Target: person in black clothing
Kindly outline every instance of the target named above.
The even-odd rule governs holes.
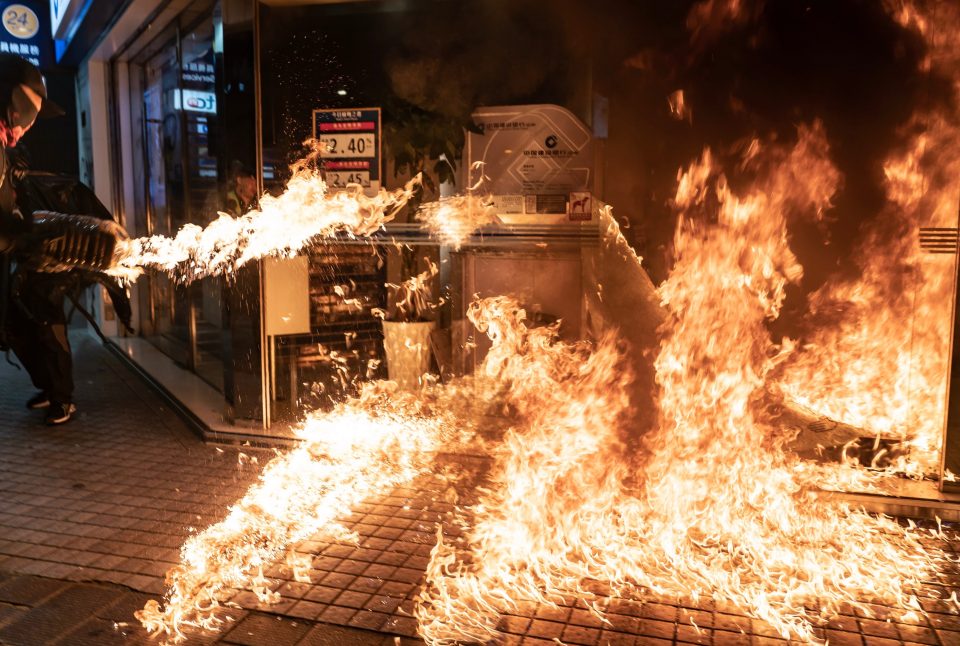
[[[26,403],[30,409],[47,409],[46,422],[53,425],[68,422],[76,410],[73,400],[72,362],[64,310],[64,298],[76,269],[95,273],[108,268],[113,261],[113,251],[117,240],[127,234],[117,224],[88,215],[69,215],[34,209],[41,202],[57,202],[37,195],[37,185],[18,187],[23,178],[13,162],[12,150],[41,114],[58,112],[59,108],[47,101],[45,84],[39,70],[26,60],[14,55],[0,54],[0,347],[12,349],[40,391]]]
[[[8,326],[10,347],[29,375],[38,392],[26,402],[29,409],[47,409],[46,422],[52,426],[68,422],[76,410],[73,400],[74,387],[72,354],[67,331],[67,320],[64,308],[68,286],[58,275],[31,272],[26,274],[18,286],[19,298],[10,309]]]

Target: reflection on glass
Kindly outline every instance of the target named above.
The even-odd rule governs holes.
[[[143,100],[145,121],[147,188],[153,233],[171,235],[189,223],[205,225],[217,217],[217,212],[225,209],[227,191],[219,187],[217,158],[211,148],[211,132],[216,128],[217,110],[213,11],[209,6],[194,25],[177,31],[145,64]],[[219,279],[209,279],[184,286],[175,284],[164,276],[153,275],[150,282],[154,324],[151,341],[175,360],[191,369],[218,389],[223,389],[223,374],[221,333],[223,328],[222,289]],[[196,16],[182,16],[181,25],[188,19]]]

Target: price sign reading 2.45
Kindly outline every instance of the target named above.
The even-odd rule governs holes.
[[[366,158],[375,157],[376,139],[373,133],[341,134],[324,134],[319,137],[324,149],[324,157],[343,158]]]
[[[324,176],[325,180],[330,187],[339,188],[345,188],[352,184],[357,184],[366,187],[370,187],[370,173],[365,171],[354,171],[350,172],[338,171],[325,171]]]
[[[358,184],[369,191],[379,190],[381,183],[381,114],[379,108],[354,108],[350,109],[318,109],[313,111],[313,135],[322,145],[321,160],[325,180],[330,188],[339,189]]]

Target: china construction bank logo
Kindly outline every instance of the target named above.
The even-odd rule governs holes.
[[[39,21],[37,15],[33,10],[26,6],[21,4],[11,4],[4,9],[2,19],[5,30],[11,35],[19,39],[29,39],[34,37],[39,31]]]

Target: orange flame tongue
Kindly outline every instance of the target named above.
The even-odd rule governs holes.
[[[764,474],[784,461],[770,451],[769,428],[753,413],[771,365],[772,346],[764,322],[778,315],[788,278],[797,279],[803,273],[786,241],[786,213],[799,209],[818,214],[827,206],[840,177],[826,157],[827,146],[820,128],[800,130],[800,142],[785,159],[780,159],[764,185],[744,198],[733,195],[722,175],[715,182],[715,193],[708,190],[715,171],[710,153],[680,176],[677,205],[686,212],[702,207],[711,197],[718,201],[717,225],[707,227],[683,214],[675,236],[676,265],[659,291],[667,308],[674,313],[656,365],[661,392],[661,427],[649,441],[655,457],[647,467],[655,509],[673,515],[679,510],[702,511],[715,505],[725,508],[710,513],[737,513],[746,501],[737,499],[764,485]]]
[[[616,595],[662,594],[727,601],[772,624],[784,635],[814,641],[811,620],[836,613],[841,605],[877,601],[909,611],[918,607],[914,595],[943,554],[925,549],[916,534],[890,521],[820,500],[811,490],[811,476],[782,453],[773,426],[763,413],[764,383],[777,357],[764,323],[779,312],[787,280],[799,277],[800,269],[786,242],[786,216],[792,211],[816,214],[827,205],[840,177],[829,161],[821,128],[802,128],[794,149],[763,152],[767,164],[755,191],[738,197],[718,175],[709,154],[679,177],[677,205],[686,212],[676,234],[677,263],[660,294],[672,314],[657,363],[662,426],[647,439],[649,457],[639,472],[632,472],[617,432],[620,415],[627,413],[626,378],[612,339],[601,339],[593,353],[559,343],[548,332],[525,329],[515,303],[501,300],[481,302],[472,319],[495,340],[485,365],[486,375],[510,386],[506,396],[517,417],[500,450],[489,493],[473,508],[473,526],[460,544],[437,543],[417,612],[422,634],[432,645],[494,638],[500,613],[528,599],[549,603],[573,596],[588,603],[598,590]],[[715,206],[716,225],[698,224],[691,214]],[[639,490],[628,488],[633,478],[641,482]]]
[[[304,442],[298,448],[269,462],[259,480],[221,522],[190,538],[181,549],[182,563],[167,574],[168,590],[164,607],[152,600],[136,616],[150,633],[175,643],[186,640],[185,629],[192,626],[214,631],[222,622],[218,615],[226,588],[251,586],[265,602],[275,596],[267,590],[262,571],[290,547],[320,531],[328,536],[347,535],[347,531],[335,521],[368,496],[404,482],[425,470],[444,433],[441,419],[424,419],[388,412],[368,412],[355,403],[330,414],[314,415],[305,422],[300,432]]]
[[[956,254],[931,253],[921,248],[924,227],[935,238],[957,226],[957,199],[960,194],[960,118],[954,100],[960,93],[960,41],[955,37],[960,23],[960,5],[954,2],[912,2],[908,0],[885,0],[886,9],[900,25],[917,33],[926,44],[926,56],[920,68],[934,79],[950,79],[954,97],[942,105],[924,103],[903,128],[904,149],[893,152],[883,165],[887,205],[868,226],[855,252],[859,274],[856,279],[828,283],[810,298],[812,322],[825,322],[804,339],[804,347],[778,369],[777,386],[786,396],[815,413],[862,428],[870,434],[900,442],[901,454],[889,463],[886,471],[916,477],[937,476],[939,469],[952,316]],[[952,250],[948,238],[933,252]]]
[[[329,192],[317,162],[322,151],[317,141],[308,141],[312,152],[292,166],[292,176],[283,192],[277,196],[267,194],[261,197],[259,207],[235,218],[223,213],[204,228],[188,223],[173,238],[159,235],[122,241],[118,244],[116,264],[109,273],[129,281],[137,280],[146,268],[166,272],[183,282],[215,275],[229,274],[248,262],[265,257],[295,254],[318,236],[330,237],[342,233],[353,236],[371,234],[390,221],[412,196],[420,180],[419,174],[401,189],[391,191],[381,190],[372,197],[366,196],[358,185],[347,191]]]

